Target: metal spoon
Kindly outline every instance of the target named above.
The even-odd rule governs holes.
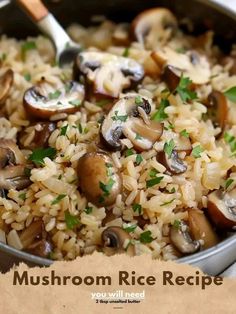
[[[56,50],[56,60],[62,68],[65,65],[70,64],[81,50],[81,46],[73,41],[54,17],[48,10],[40,0],[16,0],[20,7],[27,13],[38,28],[44,33],[51,38],[55,46]]]

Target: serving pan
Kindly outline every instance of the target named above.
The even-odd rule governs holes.
[[[77,22],[87,26],[90,22],[90,17],[97,15],[103,15],[115,21],[129,21],[139,12],[150,7],[161,6],[167,7],[173,11],[178,18],[188,17],[193,23],[195,33],[200,33],[209,28],[215,30],[217,44],[221,46],[224,50],[228,50],[231,44],[236,41],[236,10],[227,7],[224,0],[150,0],[146,1],[140,0],[85,0],[87,1],[74,0],[44,1],[47,6],[65,28],[72,22]],[[236,236],[235,234],[214,247],[190,256],[178,259],[178,263],[187,263],[199,267],[208,274],[215,275],[221,272],[236,260]],[[32,35],[36,35],[38,31],[34,26],[17,7],[14,1],[0,0],[0,34],[4,33],[19,38],[23,38]],[[0,242],[0,271],[4,272],[8,270],[15,264],[20,262],[24,262],[31,266],[35,265],[48,266],[53,263],[51,260],[42,258],[23,252],[19,251]]]

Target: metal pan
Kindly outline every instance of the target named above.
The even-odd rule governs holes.
[[[51,1],[49,0],[44,2],[61,23],[65,27],[73,22],[78,22],[85,25],[89,25],[90,17],[94,15],[102,14],[115,21],[129,21],[139,12],[150,7],[163,6],[170,8],[179,18],[188,17],[193,21],[195,33],[200,33],[210,27],[215,31],[217,43],[226,51],[234,41],[236,44],[236,10],[227,7],[224,0],[184,0],[180,1],[174,0],[151,0],[147,1],[139,0],[93,0],[79,1],[71,0]],[[196,254],[178,259],[178,263],[187,263],[199,267],[208,274],[215,275],[221,272],[236,260],[236,235],[234,235],[212,248]],[[36,28],[15,5],[14,1],[4,0],[0,0],[0,33],[5,33],[10,36],[21,38],[31,35],[37,34]],[[24,262],[31,266],[38,265],[49,266],[53,261],[19,251],[0,242],[0,271],[4,272],[10,269],[14,264],[18,264]]]

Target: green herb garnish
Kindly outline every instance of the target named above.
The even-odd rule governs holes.
[[[33,162],[37,165],[44,165],[44,158],[48,157],[49,158],[52,160],[55,158],[56,154],[56,149],[51,147],[47,147],[49,148],[39,148],[35,149],[29,157],[29,160]]]
[[[84,211],[87,213],[85,214],[91,214],[93,210],[93,207],[91,207],[87,206]]]
[[[68,128],[68,123],[67,125],[62,127],[61,130],[60,134],[61,136],[65,136]]]
[[[192,100],[197,99],[197,95],[196,92],[190,90],[190,85],[191,87],[192,82],[188,77],[184,77],[183,74],[182,74],[178,85],[176,89],[177,92],[182,100],[182,101],[187,102],[188,100]]]
[[[124,154],[125,154],[125,157],[127,157],[135,154],[133,150],[131,149],[127,149]]]
[[[142,211],[142,206],[140,204],[136,203],[132,205],[132,208],[134,212],[138,212],[140,215]]]
[[[166,99],[162,99],[160,103],[160,105],[157,111],[152,115],[151,119],[155,121],[160,122],[166,119],[167,117],[168,119],[168,115],[165,112],[165,108],[166,108],[171,105],[170,104],[168,100]]]
[[[77,99],[74,100],[70,101],[69,100],[69,104],[73,105],[75,107],[79,107],[81,104],[81,100]]]
[[[135,97],[135,104],[139,105],[143,103],[142,97],[138,95],[138,96]]]
[[[189,133],[185,130],[187,129],[185,129],[181,131],[180,134],[182,136],[188,138],[189,137]]]
[[[67,228],[71,230],[76,226],[80,224],[80,222],[78,218],[74,216],[73,216],[68,212],[70,211],[66,211],[65,214],[65,220]]]
[[[142,140],[142,138],[137,132],[135,138],[137,140]]]
[[[225,142],[229,144],[230,148],[232,153],[235,153],[236,149],[236,138],[232,135],[227,132],[224,134],[224,138]]]
[[[51,93],[50,92],[48,96],[50,100],[58,99],[60,97],[61,93],[59,90],[54,91],[56,92]]]
[[[146,182],[146,186],[147,188],[155,186],[155,185],[160,183],[164,177],[163,176],[161,177],[157,177],[153,179],[147,180]]]
[[[127,227],[123,227],[123,230],[129,233],[134,232],[137,227],[138,226],[134,224],[134,225],[129,226]]]
[[[146,231],[140,234],[140,242],[145,243],[151,243],[154,239],[152,236],[152,235],[151,231],[147,230],[149,231]]]
[[[165,202],[159,206],[165,206],[171,204],[175,199],[174,197],[172,200]]]
[[[31,77],[30,73],[26,73],[25,75],[24,73],[24,77],[26,81],[31,81]]]
[[[136,159],[136,164],[139,165],[140,165],[143,160],[143,157],[139,154],[137,154]]]
[[[168,156],[170,158],[172,154],[173,150],[175,146],[174,140],[172,138],[170,141],[165,143],[164,146],[164,151]]]
[[[25,60],[26,54],[28,51],[37,49],[36,43],[33,41],[30,41],[26,42],[22,45],[21,50],[21,55],[23,60]]]
[[[201,157],[201,153],[205,150],[199,145],[197,146],[195,146],[192,150],[191,155],[195,158],[199,158]]]
[[[115,111],[115,116],[112,116],[112,120],[115,121],[117,121],[126,122],[126,121],[128,117],[128,115],[118,115],[118,111]]]
[[[179,220],[175,220],[173,224],[173,227],[179,230],[181,226],[181,221]]]
[[[122,56],[124,57],[128,57],[129,56],[129,52],[130,48],[128,47],[126,47],[123,52]]]
[[[97,102],[96,103],[97,106],[102,107],[110,103],[111,103],[111,99],[103,99]]]
[[[111,177],[106,185],[105,183],[104,185],[104,183],[100,181],[99,184],[100,189],[104,192],[104,195],[102,196],[107,196],[109,195],[112,188],[115,182]]]
[[[224,92],[224,95],[231,101],[235,103],[236,103],[236,86],[233,87]]]
[[[155,168],[153,168],[149,171],[149,175],[151,178],[155,178],[157,176],[158,172]]]
[[[226,191],[229,187],[234,181],[234,180],[229,178],[229,179],[226,180],[225,185],[225,186]]]
[[[24,200],[22,201],[26,200],[26,193],[21,193],[21,195],[20,193],[18,197],[22,200]]]
[[[57,196],[51,203],[51,205],[54,205],[59,203],[62,199],[66,197],[66,194],[61,194]]]

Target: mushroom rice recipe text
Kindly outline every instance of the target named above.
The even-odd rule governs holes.
[[[118,284],[121,286],[136,286],[134,285],[143,286],[152,286],[160,283],[164,286],[180,286],[184,285],[191,286],[199,286],[203,291],[208,286],[214,285],[219,286],[223,284],[223,277],[212,277],[205,275],[201,275],[199,271],[196,271],[194,275],[183,277],[185,276],[178,276],[174,274],[170,271],[163,271],[158,277],[152,275],[148,276],[142,275],[137,275],[135,271],[130,272],[124,271],[119,271],[117,275]],[[13,285],[31,285],[35,286],[40,285],[44,286],[51,285],[66,285],[107,286],[111,286],[114,279],[110,276],[106,276],[100,275],[92,276],[90,275],[82,277],[78,275],[74,276],[65,276],[57,275],[53,269],[49,275],[42,276],[36,275],[37,276],[29,275],[27,271],[19,272],[14,270],[13,277]]]

